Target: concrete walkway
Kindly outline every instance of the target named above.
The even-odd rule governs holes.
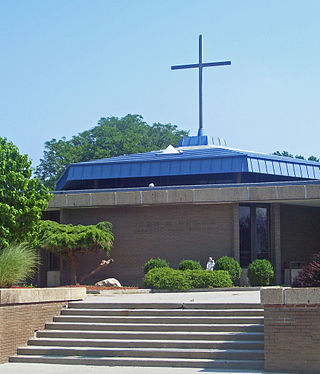
[[[75,365],[63,365],[41,364],[30,364],[9,363],[0,365],[0,373],[3,374],[74,374],[199,374],[203,373],[218,374],[224,373],[233,374],[287,374],[285,373],[274,373],[262,371],[234,371],[211,369],[187,368],[161,368],[139,367],[113,367],[97,366]]]
[[[260,303],[260,291],[239,291],[235,290],[227,291],[219,291],[214,290],[206,292],[183,292],[161,293],[152,293],[130,294],[111,294],[106,293],[103,295],[89,295],[83,302],[95,302],[128,303],[146,303],[150,302],[157,303],[164,302],[181,303],[189,302],[200,303]]]

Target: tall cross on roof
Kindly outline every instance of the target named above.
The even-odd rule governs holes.
[[[202,35],[199,35],[199,63],[197,64],[181,65],[175,66],[171,66],[171,70],[187,69],[192,68],[198,68],[199,70],[199,125],[198,136],[200,136],[204,135],[203,132],[203,110],[202,89],[202,71],[204,67],[219,66],[227,65],[231,65],[231,61],[214,62],[208,63],[203,63],[202,60]]]

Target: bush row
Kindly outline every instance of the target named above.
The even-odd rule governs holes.
[[[226,280],[225,275],[216,275],[221,273],[216,272],[223,271],[227,272],[233,286],[240,278],[242,270],[239,264],[235,259],[226,256],[222,256],[216,263],[213,271],[204,271],[199,261],[189,260],[185,260],[181,261],[178,267],[178,271],[170,268],[168,262],[164,259],[151,259],[144,265],[144,273],[147,275],[151,270],[156,268],[161,269],[167,269],[160,272],[155,272],[149,277],[145,277],[147,286],[154,288],[183,289],[209,287],[229,287],[229,280]],[[270,262],[266,260],[262,260],[258,259],[251,263],[248,268],[248,278],[252,286],[263,286],[270,285],[274,278],[274,270]],[[207,274],[215,273],[213,281],[212,275]],[[180,271],[189,272],[184,275]],[[216,279],[222,277],[221,282]],[[190,280],[191,276],[194,278]],[[192,284],[190,287],[190,281]]]
[[[157,289],[180,290],[188,290],[194,288],[203,288],[226,287],[232,287],[233,283],[228,272],[223,270],[217,270],[208,272],[202,269],[192,270],[177,270],[167,267],[163,267],[161,268],[153,268],[145,275],[144,280],[146,287]]]

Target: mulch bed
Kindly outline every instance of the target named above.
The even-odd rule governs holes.
[[[105,287],[101,286],[87,285],[70,285],[66,286],[61,286],[64,287],[86,287],[87,290],[120,290],[133,289],[137,289],[140,287]]]
[[[67,288],[74,287],[86,287],[87,290],[120,290],[133,289],[137,289],[140,287],[103,287],[91,285],[68,285],[64,286],[60,286],[56,288],[62,288],[69,287]],[[8,288],[15,289],[23,289],[34,288],[38,288],[36,287],[23,287],[14,286]]]

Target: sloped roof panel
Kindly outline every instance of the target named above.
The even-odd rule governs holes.
[[[168,153],[161,151],[156,151],[138,154],[126,155],[110,158],[78,163],[69,165],[66,171],[57,183],[57,190],[62,190],[68,181],[73,181],[127,178],[133,178],[157,176],[171,176],[203,174],[233,173],[246,172],[309,179],[320,179],[320,163],[298,159],[289,158],[273,155],[269,155],[232,149],[225,147],[207,145],[205,146],[195,146],[181,147],[177,148],[178,152],[174,153]]]

